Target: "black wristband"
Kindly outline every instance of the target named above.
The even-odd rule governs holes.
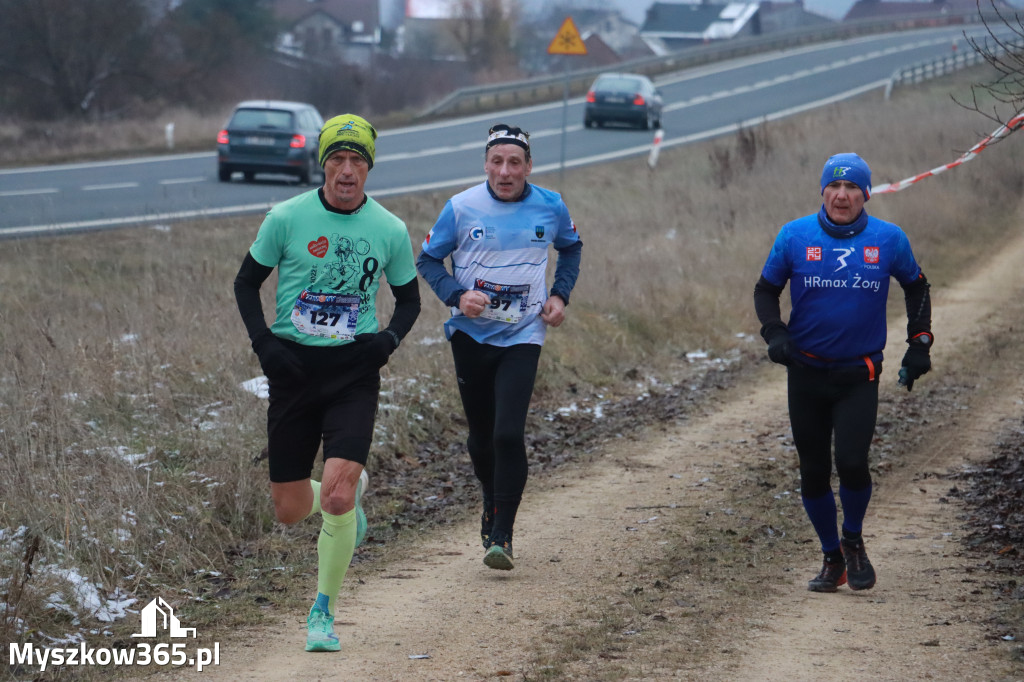
[[[397,333],[390,329],[386,329],[382,332],[389,335],[392,339],[394,343],[394,349],[397,349],[399,346],[401,341]]]

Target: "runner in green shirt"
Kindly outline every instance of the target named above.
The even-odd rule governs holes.
[[[363,540],[367,524],[360,503],[368,478],[364,469],[371,443],[380,387],[380,371],[419,315],[420,301],[410,236],[404,223],[365,194],[364,185],[374,161],[376,130],[362,117],[346,114],[329,119],[320,131],[320,162],[324,168],[324,186],[278,204],[268,212],[234,282],[236,301],[251,342],[269,384],[268,439],[271,492],[277,520],[291,525],[319,512],[323,520],[317,547],[319,560],[318,593],[308,616],[307,651],[339,651],[341,646],[333,628],[336,599],[355,548]],[[395,310],[387,326],[379,332],[374,300],[383,276],[395,297]],[[267,327],[262,308],[259,288],[276,267],[278,272],[274,321]],[[324,461],[322,481],[311,480],[315,457],[322,444]]]

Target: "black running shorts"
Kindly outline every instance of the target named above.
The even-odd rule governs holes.
[[[365,360],[359,343],[335,347],[310,347],[283,340],[284,344],[302,361],[306,375],[301,382],[270,383],[267,428],[271,482],[290,482],[309,478],[322,442],[324,459],[336,457],[359,463],[365,466],[372,441],[380,387],[379,367]]]

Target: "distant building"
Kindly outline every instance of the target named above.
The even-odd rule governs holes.
[[[617,10],[597,9],[573,9],[570,14],[581,35],[585,39],[590,36],[597,36],[610,49],[620,56],[626,53],[634,47],[634,41],[639,37],[639,26],[623,18]]]
[[[381,44],[381,27],[378,0],[273,0],[272,5],[273,14],[285,25],[285,30],[279,35],[275,46],[278,51],[292,57],[315,60],[329,59],[354,64],[370,64],[373,51]]]
[[[650,47],[641,39],[639,26],[623,17],[618,10],[592,9],[572,10],[571,15],[588,50],[587,56],[582,60],[574,60],[574,63],[580,62],[582,66],[611,64],[620,61],[649,56],[654,54]]]
[[[715,3],[706,1],[698,3],[674,3],[656,2],[649,8],[640,33],[645,40],[658,40],[671,51],[695,45],[745,36],[760,35],[762,31],[760,7],[758,2],[741,2]]]
[[[814,12],[806,10],[803,0],[798,0],[787,2],[782,2],[775,0],[763,0],[760,4],[761,26],[762,30],[765,34],[779,31],[826,25],[835,23],[834,21]]]

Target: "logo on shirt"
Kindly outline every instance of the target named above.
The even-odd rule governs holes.
[[[545,227],[542,225],[538,225],[534,227],[535,231],[535,234],[538,239],[542,239],[545,233]]]
[[[879,264],[879,247],[864,247],[864,259],[865,263],[872,264]]]
[[[470,238],[475,241],[478,241],[484,237],[485,232],[485,228],[481,226],[475,226],[470,229],[469,234]]]
[[[818,246],[812,246],[806,248],[806,261],[822,261],[822,247]]]
[[[324,236],[320,236],[317,240],[309,242],[307,247],[309,252],[317,258],[323,258],[326,256],[329,246],[329,240]]]
[[[428,233],[426,237],[426,244],[428,244],[428,246],[433,235],[433,229],[431,229]]]
[[[836,248],[832,250],[841,254],[837,256],[837,260],[840,264],[835,271],[837,272],[847,267],[846,258],[850,256],[854,252],[854,248]]]

